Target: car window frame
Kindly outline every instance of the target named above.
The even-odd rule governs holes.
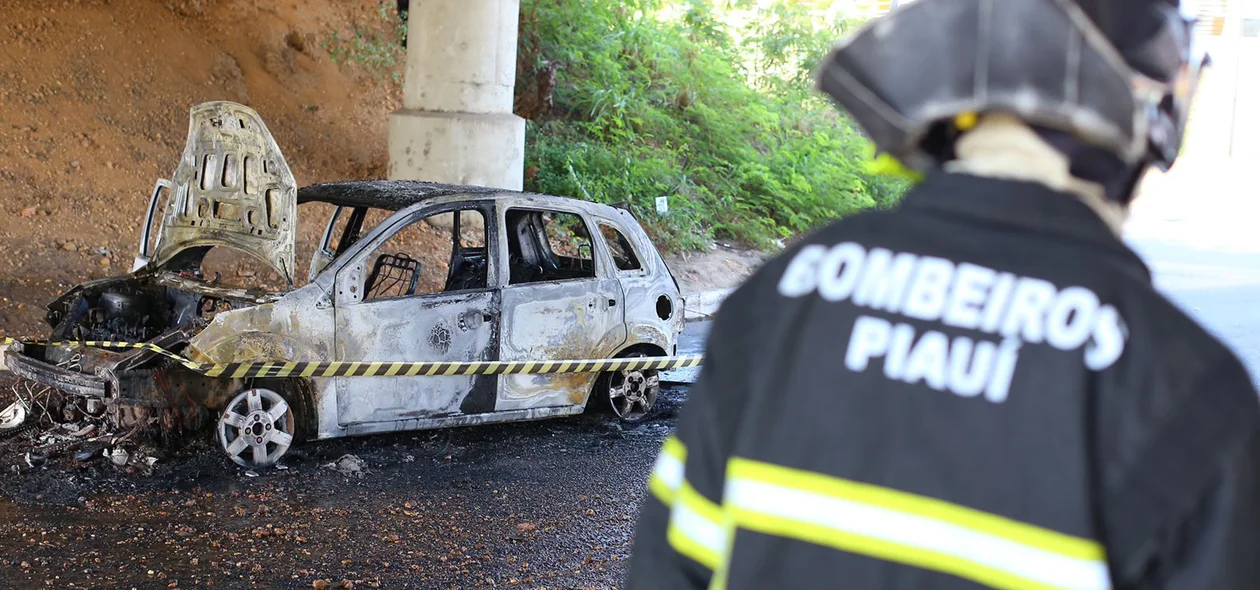
[[[333,239],[333,233],[336,228],[336,225],[345,209],[354,209],[343,205],[334,205],[334,210],[326,223],[319,243],[318,252],[326,256],[330,259],[335,258],[336,254],[333,250],[331,243]]]
[[[604,246],[608,256],[610,266],[613,270],[615,275],[620,277],[625,276],[633,277],[648,276],[650,273],[647,259],[643,255],[639,244],[631,237],[631,233],[620,223],[607,217],[595,216],[594,218],[597,229],[605,225],[611,228],[621,236],[629,246],[639,266],[637,269],[623,270],[618,267],[611,247],[602,231],[598,232],[601,240],[605,241]]]
[[[498,247],[501,272],[501,284],[503,288],[555,284],[563,284],[576,281],[616,278],[615,273],[608,273],[607,268],[616,268],[606,251],[602,247],[602,235],[599,239],[593,236],[593,216],[581,208],[545,203],[520,203],[503,199],[496,208],[498,234],[503,237]],[[508,242],[510,238],[506,225],[508,213],[514,210],[521,210],[540,213],[559,213],[575,215],[581,220],[587,230],[592,251],[593,275],[586,277],[517,283],[511,283],[508,260],[509,255]],[[548,242],[547,247],[552,248]]]
[[[431,205],[418,204],[397,211],[359,239],[344,256],[338,256],[340,262],[333,271],[334,278],[332,285],[337,305],[354,305],[422,298],[449,297],[461,294],[485,292],[503,288],[498,276],[498,262],[490,253],[498,250],[498,232],[490,222],[483,223],[487,247],[487,286],[483,288],[452,291],[443,291],[405,296],[365,300],[362,288],[370,271],[366,267],[366,259],[388,240],[413,223],[421,223],[428,217],[456,211],[477,210],[485,217],[497,214],[496,209],[487,199],[453,201]],[[357,272],[358,276],[351,285],[357,287],[357,292],[346,293],[346,288],[351,281],[348,276]],[[348,296],[353,300],[349,303],[344,302]],[[332,267],[323,270],[328,272]]]

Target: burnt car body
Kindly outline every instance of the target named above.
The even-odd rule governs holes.
[[[636,219],[627,210],[578,200],[487,188],[406,181],[349,181],[297,188],[278,148],[256,112],[236,103],[216,102],[193,107],[185,153],[170,182],[159,181],[151,200],[134,271],[127,276],[89,282],[73,288],[49,305],[50,341],[106,340],[151,343],[199,363],[359,361],[506,361],[674,355],[685,315],[677,283]],[[659,376],[649,370],[608,373],[346,377],[266,379],[206,377],[153,350],[21,344],[8,351],[5,362],[17,375],[94,402],[120,428],[159,421],[172,430],[218,413],[218,443],[241,465],[266,466],[278,460],[295,438],[321,439],[384,432],[533,419],[581,413],[593,399],[607,404],[622,420],[635,421],[645,418],[659,391]],[[203,277],[199,268],[208,250],[221,246],[247,253],[276,271],[290,287],[279,292],[226,287]],[[294,228],[299,207],[318,202],[335,207],[313,256],[306,284],[294,288]]]

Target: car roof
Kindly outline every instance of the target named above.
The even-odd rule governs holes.
[[[321,202],[340,206],[377,208],[395,211],[426,201],[443,202],[478,199],[497,200],[503,199],[520,200],[522,205],[548,206],[576,206],[591,212],[597,212],[606,216],[629,215],[627,210],[584,200],[472,185],[460,185],[408,180],[358,180],[317,184],[300,188],[297,192],[297,203]]]
[[[506,191],[487,187],[401,180],[363,180],[359,181],[343,181],[311,185],[297,189],[297,203],[320,202],[341,206],[378,208],[396,211],[426,200],[449,196],[488,196]]]

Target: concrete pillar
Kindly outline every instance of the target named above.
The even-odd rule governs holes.
[[[517,48],[519,0],[421,0],[410,2],[403,108],[391,114],[389,133],[390,177],[521,190],[523,183],[525,121],[512,114]]]

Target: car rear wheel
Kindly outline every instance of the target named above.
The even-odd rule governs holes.
[[[631,368],[605,373],[599,380],[603,400],[617,417],[626,423],[637,423],[647,418],[658,399],[661,390],[659,371]],[[644,352],[634,351],[621,356],[627,359],[648,357]]]
[[[245,468],[260,468],[272,466],[287,452],[294,440],[295,427],[294,412],[281,395],[269,389],[253,388],[241,392],[226,405],[219,419],[216,431],[219,444],[233,462]]]

